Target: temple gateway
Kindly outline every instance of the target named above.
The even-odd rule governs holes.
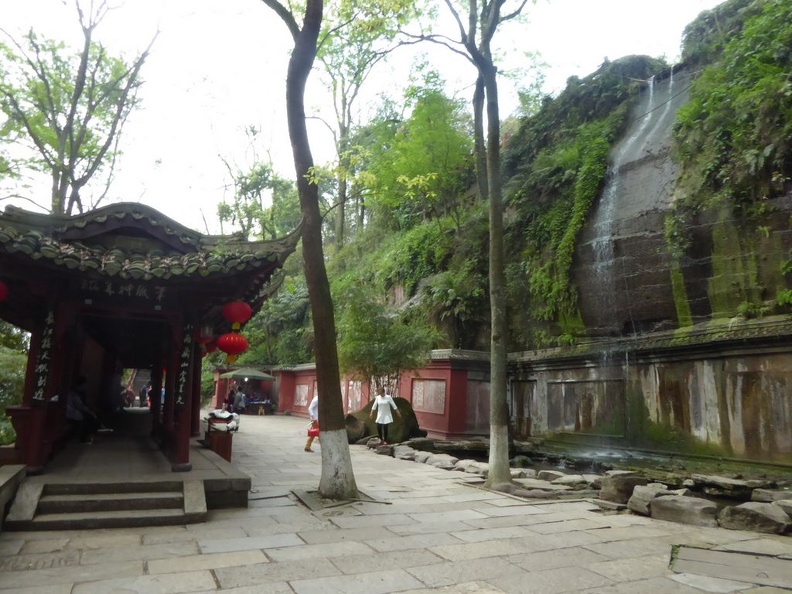
[[[135,203],[119,203],[75,216],[44,215],[8,206],[0,216],[0,279],[7,287],[7,299],[0,304],[0,318],[30,333],[30,348],[22,405],[7,408],[17,435],[13,462],[25,464],[29,474],[41,473],[67,431],[65,392],[77,376],[87,377],[87,403],[98,408],[121,369],[150,369],[154,395],[164,391],[164,399],[152,398],[152,434],[170,461],[173,472],[190,470],[190,438],[200,432],[200,378],[203,349],[200,339],[229,332],[230,324],[220,315],[225,304],[244,300],[255,312],[276,287],[280,277],[277,273],[299,239],[299,230],[280,240],[251,242],[240,236],[207,236],[185,227],[149,207]]]

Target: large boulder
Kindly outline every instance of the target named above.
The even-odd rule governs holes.
[[[393,397],[401,416],[394,414],[393,423],[388,426],[388,441],[394,443],[400,443],[415,437],[425,437],[426,433],[420,430],[416,416],[409,401],[399,397]],[[366,404],[363,409],[347,415],[345,420],[349,443],[356,443],[365,437],[378,435],[375,419],[370,418],[373,401]]]
[[[748,502],[743,504],[724,508],[718,516],[719,524],[724,528],[738,530],[748,530],[757,532],[783,534],[789,531],[792,524],[789,516],[779,507],[770,503],[754,502]]]
[[[753,490],[750,501],[770,503],[774,501],[792,499],[792,490],[780,489],[768,489],[758,488]]]
[[[648,485],[636,485],[630,498],[627,503],[628,509],[638,514],[647,516],[651,515],[649,505],[652,500],[659,496],[668,495],[668,489],[666,485],[657,483],[652,483]]]
[[[599,497],[604,500],[619,503],[626,504],[632,495],[635,487],[639,485],[646,485],[648,480],[636,473],[628,472],[623,473],[611,473],[602,479]]]
[[[718,527],[716,504],[708,500],[692,497],[667,495],[653,498],[649,504],[651,517],[655,519],[706,527]]]

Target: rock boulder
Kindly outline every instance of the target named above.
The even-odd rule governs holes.
[[[726,507],[720,512],[718,519],[721,527],[736,530],[747,530],[766,533],[783,534],[789,531],[792,526],[792,520],[780,507],[770,503],[754,502],[748,502],[740,505]]]

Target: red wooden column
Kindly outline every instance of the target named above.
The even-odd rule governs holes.
[[[48,426],[48,407],[56,414],[61,411],[60,403],[51,403],[51,398],[63,388],[59,383],[64,353],[69,352],[73,345],[66,345],[62,343],[68,335],[64,321],[67,316],[56,314],[56,308],[52,306],[43,312],[43,318],[38,329],[32,333],[22,405],[17,407],[7,407],[7,413],[17,434],[15,447],[19,452],[18,459],[26,465],[28,474],[38,474],[42,472],[51,453],[54,441],[58,436],[54,433],[63,429],[63,423],[52,414],[52,423]],[[59,399],[66,398],[65,392]]]

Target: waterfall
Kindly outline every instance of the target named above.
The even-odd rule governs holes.
[[[594,226],[595,238],[591,243],[594,253],[594,267],[598,273],[604,275],[603,282],[612,289],[612,281],[613,273],[612,266],[614,258],[612,232],[618,192],[620,184],[620,178],[619,171],[633,152],[634,147],[650,123],[655,120],[655,79],[653,75],[648,82],[648,108],[638,121],[633,123],[634,130],[627,139],[623,141],[615,153],[612,161],[608,168],[607,179],[600,202]],[[642,149],[651,133],[643,138]],[[671,102],[667,102],[666,109],[668,109]]]

